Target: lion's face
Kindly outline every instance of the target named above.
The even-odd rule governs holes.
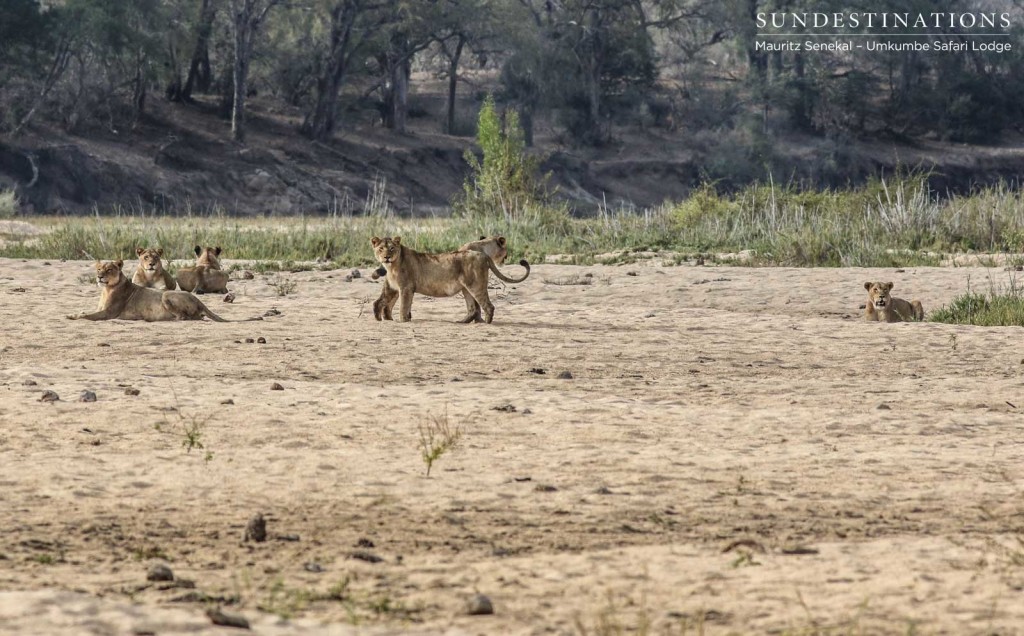
[[[123,263],[122,259],[116,261],[104,262],[96,261],[95,265],[97,285],[101,287],[114,287],[120,283],[123,275],[122,273]]]
[[[197,244],[194,249],[197,258],[196,265],[201,266],[205,265],[213,269],[220,269],[219,256],[222,250],[219,246],[203,248]]]
[[[162,248],[154,249],[144,249],[140,247],[135,251],[139,257],[139,267],[149,272],[157,272],[162,270],[162,263],[161,259],[163,251]]]
[[[893,287],[893,282],[865,282],[863,287],[868,291],[869,297],[868,302],[877,309],[883,309],[887,307],[891,304],[891,291]]]
[[[391,265],[396,263],[400,257],[401,249],[400,237],[387,237],[382,239],[374,236],[371,240],[376,258],[384,265]]]

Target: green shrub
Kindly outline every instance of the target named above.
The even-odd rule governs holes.
[[[504,126],[496,110],[494,99],[489,95],[484,101],[478,118],[477,131],[477,142],[482,152],[482,161],[468,149],[464,156],[472,171],[464,184],[463,191],[454,203],[455,212],[468,219],[501,219],[507,222],[527,220],[553,231],[566,228],[569,218],[567,206],[551,204],[542,180],[538,178],[540,158],[527,154],[524,136],[517,112],[511,109],[506,112]]]
[[[1024,326],[1024,290],[1015,279],[1011,278],[1009,287],[1002,289],[991,288],[988,293],[972,292],[969,287],[966,292],[955,297],[950,303],[930,313],[928,319],[933,322],[987,326]]]

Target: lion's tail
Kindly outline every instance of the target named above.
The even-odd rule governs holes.
[[[203,302],[198,300],[202,313],[213,321],[218,322],[237,322],[258,321],[262,321],[263,317],[258,316],[250,318],[238,320],[228,320],[221,317],[208,308]]]
[[[492,260],[488,258],[489,267],[491,272],[492,272],[501,280],[508,283],[519,283],[525,280],[529,276],[531,269],[530,264],[524,259],[519,262],[520,265],[525,268],[526,272],[521,278],[515,279],[507,277],[500,272]]]

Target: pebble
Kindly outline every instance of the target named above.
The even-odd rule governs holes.
[[[313,562],[306,562],[303,567],[306,571],[314,573],[321,573],[325,570],[319,563]]]
[[[630,271],[625,274],[628,276],[634,277],[638,276],[638,273],[636,271]]]
[[[521,413],[523,415],[528,415],[532,414],[532,410],[528,408],[524,408]]]
[[[243,537],[244,541],[265,542],[267,537],[266,526],[266,522],[262,514],[258,513],[247,523]]]
[[[46,402],[54,402],[60,400],[59,395],[55,392],[51,390],[44,391],[39,401]]]
[[[256,339],[256,343],[261,344],[266,344],[267,342],[266,338],[264,337],[259,337]]]
[[[264,313],[263,316],[265,317],[276,316],[281,315],[281,312],[275,308],[272,308]]]
[[[480,615],[494,615],[494,610],[492,602],[487,596],[478,593],[471,597],[466,604],[466,614],[471,616]]]
[[[364,561],[370,563],[379,563],[383,561],[383,558],[373,553],[366,551],[356,551],[349,554],[350,558]]]
[[[228,292],[223,298],[223,302],[228,303],[233,303],[236,297],[234,293],[232,292]]]
[[[140,389],[130,387],[125,389],[125,395],[134,396],[136,396],[140,394]]]
[[[36,386],[37,382],[33,380],[29,379],[28,379],[24,381],[23,380],[23,385],[26,386]]]
[[[359,538],[356,544],[356,547],[363,548],[372,548],[376,546],[373,541],[367,538]]]
[[[222,405],[234,405],[234,403],[233,399],[228,398],[228,399],[223,400],[219,403]]]
[[[146,577],[148,581],[174,581],[174,576],[172,571],[168,566],[161,564],[156,564],[149,568]]]
[[[361,271],[357,269],[353,269],[350,275],[353,279],[358,279],[362,277]]]
[[[246,630],[251,629],[249,621],[245,618],[239,615],[229,614],[225,613],[219,608],[210,608],[206,610],[206,615],[214,625],[229,627],[233,627]]]
[[[539,484],[533,489],[537,492],[555,492],[558,490],[557,487],[550,485]]]
[[[279,391],[283,391],[284,387],[279,383],[276,383],[276,382],[271,385],[270,390]]]
[[[255,342],[256,341],[252,338],[246,338],[245,341],[245,343],[250,344]]]
[[[891,408],[888,404],[882,403],[881,403],[875,408],[878,410],[891,410]]]
[[[567,370],[561,372],[557,375],[557,379],[573,379],[573,376],[571,372]]]

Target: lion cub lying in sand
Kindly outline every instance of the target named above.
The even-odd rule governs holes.
[[[227,293],[228,273],[223,271],[218,257],[222,251],[219,246],[203,248],[197,244],[194,249],[197,259],[195,266],[179,269],[177,275],[178,286],[183,290],[195,293]]]
[[[499,279],[509,283],[520,283],[531,273],[529,263],[523,260],[519,263],[527,270],[521,279],[508,278],[501,273],[487,254],[475,250],[459,251],[441,254],[424,254],[402,245],[400,237],[384,238],[373,237],[371,241],[376,255],[387,271],[382,295],[374,304],[374,315],[377,320],[392,319],[391,311],[395,303],[399,304],[399,321],[410,321],[412,300],[415,293],[436,297],[449,297],[463,291],[468,313],[458,322],[467,323],[476,320],[489,323],[493,320],[494,307],[489,298],[488,289],[489,272],[493,272]]]
[[[156,288],[160,283],[165,290],[176,290],[176,280],[164,269],[162,261],[163,248],[147,249],[138,246],[136,253],[139,258],[139,262],[132,278],[133,283],[142,287]]]
[[[920,321],[924,319],[924,311],[921,302],[917,300],[909,301],[894,297],[890,293],[894,285],[892,282],[868,282],[863,283],[868,293],[868,298],[865,308],[865,320],[870,321],[892,322],[911,321]]]
[[[225,320],[212,312],[197,298],[187,291],[161,291],[136,285],[123,274],[123,260],[110,262],[95,261],[97,283],[102,291],[97,311],[66,316],[70,319],[103,320],[116,319],[154,321],[183,320],[200,320],[205,316],[217,322],[235,322]],[[263,320],[259,316],[249,320]]]

